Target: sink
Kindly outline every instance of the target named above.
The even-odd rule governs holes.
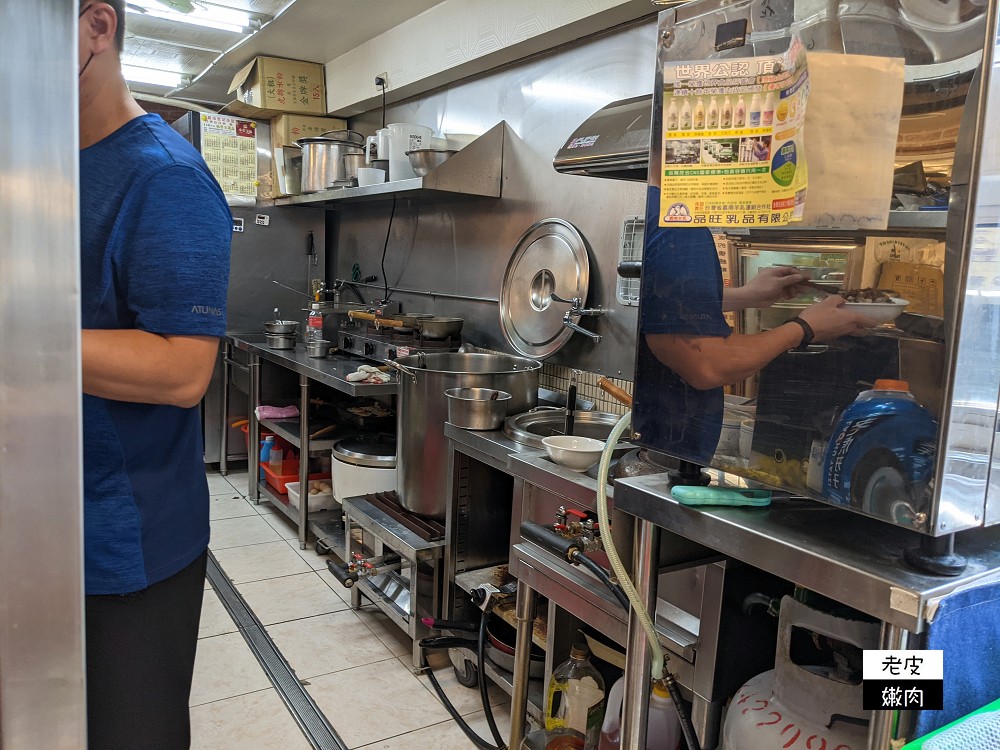
[[[515,442],[543,450],[542,438],[550,436],[565,434],[565,409],[560,408],[550,409],[543,408],[534,410],[510,417],[505,420],[503,431],[505,435]],[[573,435],[605,441],[620,418],[618,414],[588,411],[576,412]],[[629,443],[622,441],[616,446],[615,455],[620,455],[635,447]]]

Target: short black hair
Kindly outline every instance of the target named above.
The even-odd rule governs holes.
[[[124,48],[125,26],[125,0],[81,0],[80,4],[81,10],[86,8],[99,2],[110,6],[114,11],[116,15],[117,23],[115,38],[115,46],[120,55]]]

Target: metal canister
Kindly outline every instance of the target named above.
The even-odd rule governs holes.
[[[397,420],[397,489],[401,505],[412,512],[439,519],[444,516],[450,479],[447,475],[448,457],[448,440],[444,434],[444,425],[448,416],[448,399],[444,391],[454,388],[485,388],[509,392],[508,413],[514,414],[526,411],[537,405],[538,379],[541,362],[508,355],[469,353],[432,353],[411,355],[395,360],[406,372],[399,373],[399,386]]]

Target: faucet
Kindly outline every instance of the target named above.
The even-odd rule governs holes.
[[[582,298],[576,297],[569,299],[560,298],[556,293],[551,293],[550,298],[554,301],[570,305],[570,309],[566,311],[563,317],[563,325],[572,330],[583,334],[594,340],[595,343],[599,343],[603,339],[601,335],[588,330],[579,325],[574,318],[578,319],[583,316],[591,316],[595,317],[604,315],[606,311],[602,307],[590,308],[584,308]]]

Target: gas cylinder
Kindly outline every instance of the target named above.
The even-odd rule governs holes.
[[[878,623],[847,619],[821,612],[787,596],[781,600],[775,669],[753,677],[739,689],[729,705],[722,733],[722,750],[863,750],[867,747],[868,713],[863,710],[862,685],[850,672],[847,662],[852,662],[860,674],[860,650],[878,648]],[[837,643],[838,668],[794,664],[791,655],[792,633],[795,628],[807,631],[815,637],[825,636]]]

